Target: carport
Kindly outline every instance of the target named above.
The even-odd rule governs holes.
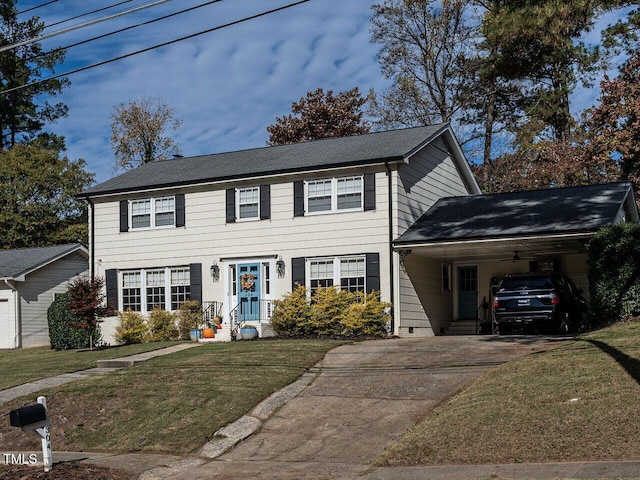
[[[491,299],[500,279],[508,274],[553,269],[568,276],[584,291],[588,301],[588,243],[591,236],[600,228],[626,221],[638,222],[638,211],[630,182],[497,194],[442,198],[393,243],[401,259],[399,334],[409,335],[429,329],[433,335],[478,333],[482,323],[491,321]],[[424,315],[416,315],[415,302],[420,304]],[[488,324],[482,331],[490,332]],[[404,307],[407,315],[401,314]]]

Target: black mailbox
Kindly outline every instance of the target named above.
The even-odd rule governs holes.
[[[11,426],[16,427],[26,427],[30,425],[46,421],[47,419],[46,408],[40,404],[28,406],[13,410],[9,413]]]

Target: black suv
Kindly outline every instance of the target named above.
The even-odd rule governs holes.
[[[516,330],[528,333],[564,333],[582,329],[587,307],[586,302],[582,295],[582,290],[577,288],[569,278],[553,272],[537,272],[533,273],[508,275],[500,282],[498,292],[493,300],[494,319],[500,334],[507,334]]]

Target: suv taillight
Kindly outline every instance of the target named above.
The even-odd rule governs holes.
[[[498,298],[496,297],[494,297],[493,302],[493,307],[494,309],[498,308]]]
[[[552,292],[551,295],[551,303],[552,305],[556,305],[559,304],[560,300],[558,295],[557,292]]]

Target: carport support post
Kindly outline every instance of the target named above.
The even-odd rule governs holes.
[[[48,473],[51,469],[52,463],[52,457],[50,436],[49,425],[36,429],[36,431],[42,440],[42,451],[43,455],[44,471]],[[37,399],[37,403],[43,405],[46,412],[46,397],[40,395]],[[48,419],[48,412],[47,417]]]

